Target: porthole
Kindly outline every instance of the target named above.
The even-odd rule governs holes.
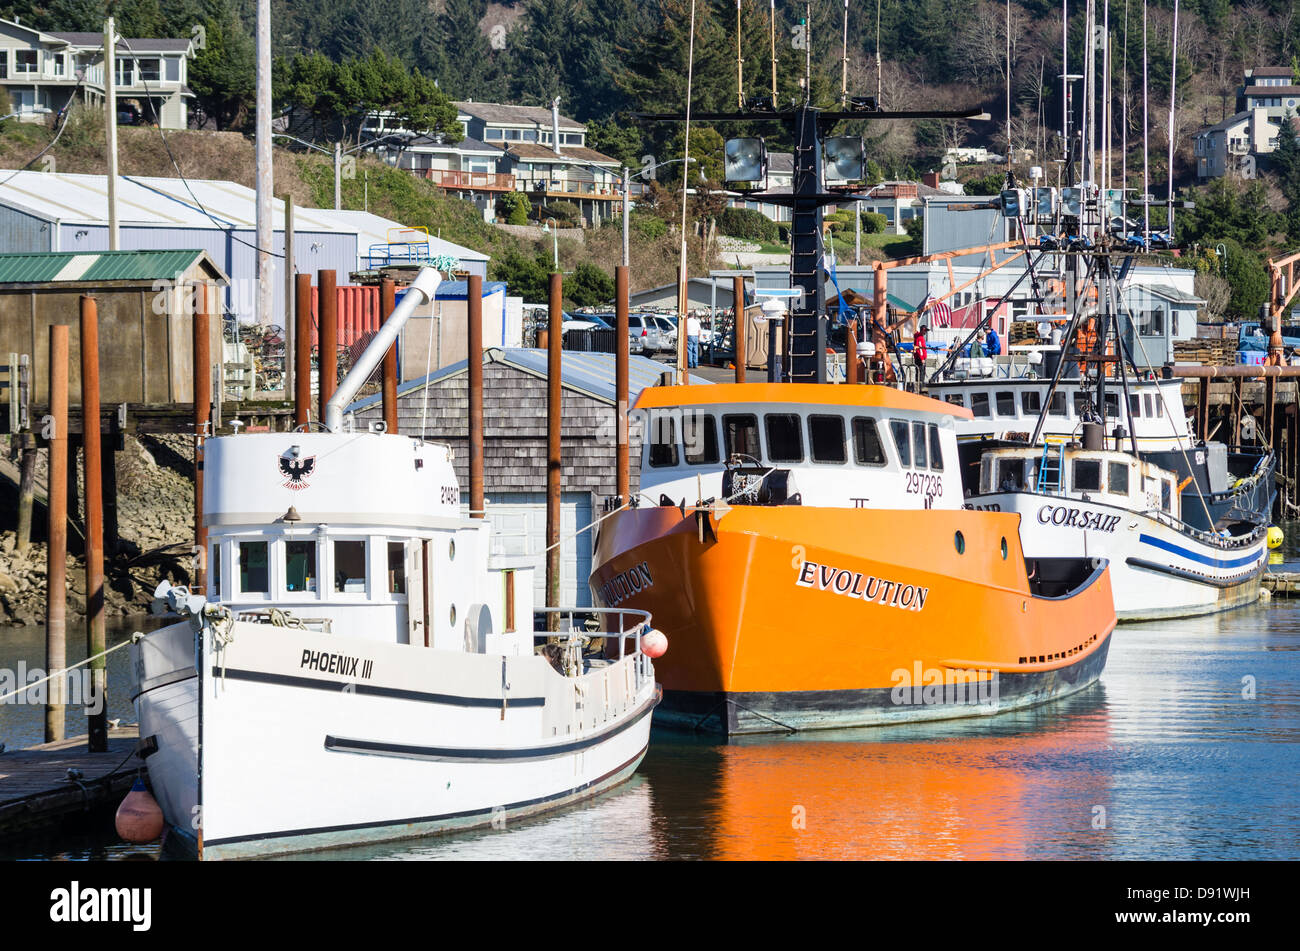
[[[1001,543],[1001,555],[1004,561],[1008,558],[1008,544],[1006,538],[1002,536]]]
[[[454,627],[456,623],[457,614],[455,605],[453,604],[450,609],[449,615],[449,619],[450,625]]]
[[[954,539],[955,547],[958,554],[964,554],[965,548],[965,542],[963,533],[960,531],[956,531]]]
[[[455,543],[454,539],[449,542],[448,555],[449,561],[454,561],[456,550]]]

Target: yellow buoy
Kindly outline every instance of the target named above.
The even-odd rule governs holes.
[[[1280,548],[1284,541],[1284,534],[1280,528],[1274,525],[1269,527],[1267,534],[1267,542],[1269,550],[1274,550]]]

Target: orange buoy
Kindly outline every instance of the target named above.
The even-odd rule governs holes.
[[[656,659],[664,655],[668,648],[668,639],[661,631],[652,629],[643,636],[641,642],[641,649],[644,654],[652,659]]]
[[[133,843],[145,843],[154,841],[163,833],[164,819],[161,809],[138,775],[133,786],[118,808],[115,818],[115,828],[120,838]]]

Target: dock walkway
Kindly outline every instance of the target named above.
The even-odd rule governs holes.
[[[133,783],[140,761],[132,756],[138,739],[138,726],[132,725],[110,730],[107,753],[87,753],[87,737],[83,735],[27,748],[0,753],[0,838],[22,833],[53,823],[70,813],[84,812],[92,808],[120,802]],[[81,772],[76,780],[69,778],[69,769]]]

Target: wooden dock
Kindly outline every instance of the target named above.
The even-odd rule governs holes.
[[[1276,597],[1300,597],[1300,572],[1278,572],[1266,571],[1263,575],[1261,581],[1262,586]]]
[[[0,838],[27,832],[55,823],[67,815],[109,805],[115,808],[131,787],[141,761],[131,755],[138,741],[138,726],[132,725],[109,730],[108,753],[87,753],[87,739],[84,735],[28,748],[0,753]],[[80,771],[75,779],[69,777],[69,770]]]

